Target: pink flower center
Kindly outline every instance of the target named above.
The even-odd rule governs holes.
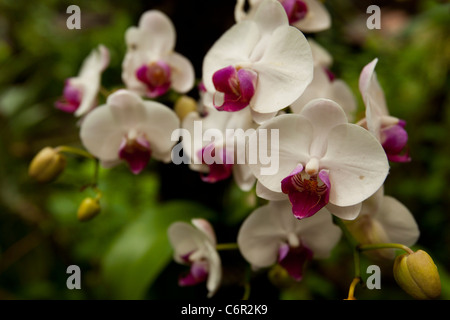
[[[313,252],[308,248],[302,244],[295,247],[293,247],[285,243],[280,246],[278,256],[278,261],[279,265],[283,267],[288,273],[291,277],[298,281],[301,281],[303,276],[303,268],[305,264],[308,260],[311,260],[313,256]]]
[[[136,77],[147,86],[147,97],[154,98],[160,96],[164,94],[170,89],[171,83],[171,69],[169,65],[163,61],[157,61],[150,64],[141,66],[136,72]]]
[[[233,163],[227,157],[226,151],[224,148],[217,150],[216,149],[213,143],[211,143],[203,148],[199,153],[199,157],[201,157],[203,164],[206,164],[209,168],[209,172],[206,174],[202,174],[201,177],[202,181],[210,183],[214,183],[228,178],[231,176]]]
[[[196,285],[203,282],[207,280],[208,274],[208,266],[209,266],[207,261],[203,259],[191,262],[189,259],[190,255],[194,253],[191,252],[181,257],[184,262],[190,265],[190,270],[186,273],[179,276],[178,283],[181,286],[191,286]]]
[[[305,2],[301,0],[284,0],[280,2],[283,6],[286,12],[290,24],[293,24],[303,19],[304,19],[308,12],[308,8]]]
[[[149,161],[151,157],[151,151],[149,142],[145,138],[144,136],[139,136],[135,138],[124,137],[121,145],[119,149],[119,158],[127,162],[129,166],[131,171],[135,174],[139,174],[145,167]]]
[[[400,120],[398,124],[382,128],[381,131],[381,137],[382,145],[386,153],[389,160],[395,162],[409,162],[411,159],[406,149],[408,139],[408,135],[405,129],[406,123],[404,120]]]
[[[79,107],[81,103],[82,97],[82,92],[71,84],[69,79],[65,80],[65,84],[63,92],[63,96],[62,100],[58,101],[55,103],[55,107],[63,111],[68,113],[72,113],[76,111]]]
[[[309,217],[315,214],[329,202],[329,196],[330,184],[327,171],[321,170],[318,174],[310,175],[303,171],[303,167],[299,164],[300,169],[296,169],[288,176],[282,180],[282,192],[288,195],[291,203],[294,216],[298,219],[301,219]]]
[[[214,106],[221,111],[230,111],[228,112],[238,111],[248,106],[255,93],[257,78],[257,73],[250,69],[236,68],[232,66],[228,66],[215,72],[213,76],[213,83],[217,91],[223,94],[219,97],[216,92],[214,96]],[[217,101],[221,99],[224,101]]]

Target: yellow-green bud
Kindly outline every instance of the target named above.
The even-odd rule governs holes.
[[[417,252],[410,254],[405,253],[399,256],[395,259],[393,272],[395,280],[403,290],[414,298],[422,300],[431,299],[435,299],[439,297],[441,293],[441,286],[439,274],[437,268],[432,259],[424,250],[418,250]]]
[[[57,151],[53,148],[49,147],[45,147],[34,157],[30,164],[28,172],[29,176],[39,182],[43,183],[50,182],[57,178],[60,174],[65,168],[66,164],[66,160],[65,156]]]
[[[293,286],[295,282],[293,279],[286,270],[286,269],[279,265],[280,264],[276,264],[269,270],[268,275],[268,277],[271,283],[276,286],[280,288],[287,288]]]
[[[180,97],[179,97],[175,103],[174,108],[175,113],[176,113],[180,120],[180,121],[184,121],[183,120],[188,113],[192,112],[197,110],[197,104],[196,100],[191,97],[184,95]]]
[[[78,209],[77,216],[78,220],[83,221],[87,221],[93,218],[99,214],[101,210],[100,204],[98,200],[93,198],[88,197],[83,200],[80,205]]]

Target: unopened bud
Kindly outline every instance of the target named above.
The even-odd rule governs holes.
[[[188,96],[184,95],[177,99],[174,106],[174,109],[181,122],[189,112],[197,111],[197,104],[196,100]]]
[[[402,254],[395,259],[393,272],[395,280],[404,291],[416,299],[424,300],[437,298],[441,293],[441,286],[439,274],[437,268],[432,259],[424,250],[418,250],[417,252],[410,254]]]
[[[101,210],[101,208],[98,199],[96,199],[88,197],[83,200],[80,205],[78,209],[77,216],[78,220],[83,221],[87,221],[93,218],[99,214]]]
[[[275,264],[269,271],[268,273],[268,277],[271,283],[276,286],[280,288],[288,288],[293,286],[295,282],[291,276],[289,274],[286,269],[279,265],[280,264]]]
[[[45,147],[34,157],[30,164],[28,172],[30,177],[31,177],[37,181],[43,183],[50,182],[57,178],[61,172],[65,169],[66,164],[66,160],[65,156],[53,148],[49,147]]]

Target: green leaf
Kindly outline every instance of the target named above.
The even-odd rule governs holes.
[[[193,218],[199,217],[209,219],[213,217],[213,212],[197,203],[176,200],[154,207],[139,216],[124,229],[113,242],[111,248],[106,254],[102,262],[104,280],[111,290],[114,299],[130,299],[134,300],[144,298],[147,289],[172,258],[173,250],[170,245],[167,235],[167,230],[171,223],[178,221],[189,221]]]

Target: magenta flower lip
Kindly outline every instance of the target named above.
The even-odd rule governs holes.
[[[304,172],[295,172],[282,180],[281,184],[283,193],[288,194],[291,203],[294,216],[298,219],[308,218],[316,213],[326,205],[327,205],[329,200],[330,184],[327,173],[323,170],[317,175],[307,177],[308,175]]]
[[[257,75],[254,71],[245,69],[237,69],[231,65],[215,72],[213,75],[213,82],[216,90],[224,94],[224,102],[220,105],[213,104],[218,110],[232,112],[241,110],[249,105],[250,101],[255,93],[255,88],[257,79]]]
[[[148,65],[143,65],[136,70],[136,77],[147,86],[147,96],[151,98],[155,98],[167,93],[171,86],[171,69],[169,65],[163,61],[158,61],[152,63]]]

